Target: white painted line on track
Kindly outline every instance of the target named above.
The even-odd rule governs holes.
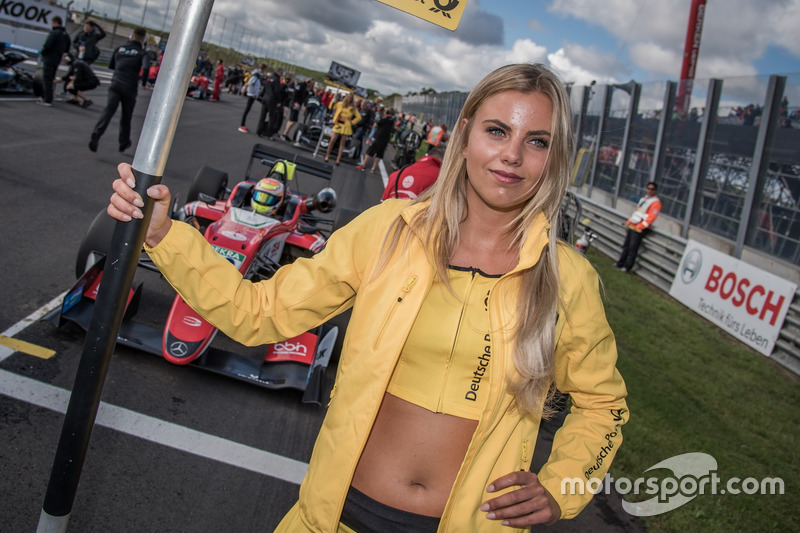
[[[130,435],[206,458],[299,485],[308,467],[307,463],[291,459],[145,415],[101,401],[95,424]],[[66,390],[0,369],[0,394],[61,413],[66,413],[70,392]]]
[[[130,435],[206,458],[299,485],[309,465],[303,462],[288,458],[142,414],[128,409],[101,402],[95,424]],[[65,414],[71,392],[33,379],[0,369],[0,394],[31,404]],[[61,304],[66,291],[41,308],[2,333],[10,338]],[[0,344],[0,362],[16,352]]]
[[[383,183],[384,189],[385,189],[388,183],[388,174],[386,168],[382,159],[379,162],[379,167]]]

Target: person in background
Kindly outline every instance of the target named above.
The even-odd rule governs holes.
[[[302,333],[347,310],[352,310],[329,403],[297,501],[277,527],[276,532],[530,532],[530,526],[575,517],[593,496],[593,490],[563,490],[562,480],[579,479],[600,485],[622,443],[622,425],[628,420],[625,383],[616,368],[617,352],[613,334],[605,318],[597,274],[588,260],[558,238],[557,214],[569,182],[573,146],[571,102],[562,82],[544,65],[519,64],[502,67],[485,76],[468,96],[459,116],[436,183],[415,200],[388,200],[371,208],[332,234],[322,252],[286,265],[267,281],[248,281],[190,225],[170,218],[171,200],[168,187],[160,183],[148,189],[151,212],[144,248],[166,279],[199,314],[237,342],[249,345],[272,343]],[[120,222],[143,218],[144,200],[137,194],[131,165],[120,164],[107,213]],[[570,395],[571,408],[555,438],[547,461],[535,472],[529,471],[540,422],[552,413],[556,391]]]
[[[383,159],[386,147],[387,147],[394,129],[394,122],[395,118],[393,109],[389,108],[388,110],[384,110],[381,117],[377,122],[375,132],[369,145],[362,164],[355,167],[357,170],[365,171],[371,157],[375,158],[372,165],[371,172],[375,171],[380,161]]]
[[[261,90],[261,80],[266,70],[266,64],[262,63],[258,68],[253,70],[247,79],[246,86],[246,92],[247,100],[238,131],[244,133],[249,133],[250,131],[246,126],[246,118],[254,102],[258,97]]]
[[[361,116],[354,104],[354,96],[350,92],[339,102],[335,105],[332,134],[326,151],[325,162],[328,162],[333,147],[339,139],[338,151],[336,161],[336,165],[340,164],[344,146],[349,138],[353,133],[353,127],[361,120]]]
[[[313,79],[308,79],[301,83],[297,83],[290,97],[289,108],[289,116],[282,135],[283,140],[292,141],[289,137],[291,128],[298,122],[301,108],[305,103],[308,97],[309,93],[313,94]]]
[[[66,102],[73,104],[79,105],[85,108],[91,106],[93,102],[85,95],[85,91],[91,90],[99,86],[100,82],[89,64],[68,54],[66,60],[70,67],[68,72],[61,79],[65,84],[65,90],[73,97]]]
[[[312,78],[307,81],[307,89],[308,95],[304,104],[304,110],[303,123],[306,124],[316,119],[317,113],[322,104],[320,96],[315,90],[315,82]]]
[[[73,39],[74,56],[90,65],[95,62],[100,55],[100,50],[98,46],[98,42],[106,37],[106,33],[102,27],[91,19],[86,19],[83,23],[81,30],[76,33]]]
[[[398,169],[389,176],[381,201],[393,198],[415,199],[435,183],[438,178],[446,147],[439,145],[415,162]]]
[[[282,106],[281,100],[282,96],[281,76],[277,71],[266,75],[262,81],[261,86],[261,92],[259,98],[261,101],[261,107],[258,125],[256,132],[258,136],[272,137],[276,136],[278,131]]]
[[[225,79],[225,69],[223,63],[223,61],[220,57],[217,61],[217,66],[215,72],[213,90],[212,97],[208,100],[214,102],[219,101],[220,98],[222,85]]]
[[[649,231],[661,211],[662,205],[657,195],[657,184],[650,181],[646,186],[646,193],[639,201],[632,215],[625,223],[627,230],[621,254],[615,265],[621,271],[628,273],[632,270],[642,241]]]
[[[433,127],[428,133],[426,140],[428,148],[426,153],[430,153],[434,148],[438,146],[443,142],[444,136],[447,132],[447,128],[445,124],[440,124],[440,125]]]
[[[320,123],[324,122],[333,104],[334,96],[330,88],[326,88],[324,92],[320,95],[321,103],[320,109],[319,107],[315,119]]]
[[[131,120],[136,101],[139,82],[140,70],[149,68],[149,61],[143,45],[146,38],[146,29],[138,27],[133,30],[129,41],[115,50],[109,63],[109,68],[114,71],[107,96],[107,103],[98,120],[92,132],[88,148],[93,152],[97,151],[100,139],[110,123],[112,118],[120,104],[122,108],[119,131],[119,151],[123,152],[132,146],[131,133]]]
[[[70,49],[71,40],[63,25],[63,20],[58,16],[53,16],[51,22],[52,29],[47,36],[40,52],[43,67],[42,74],[43,96],[36,102],[46,107],[52,107],[52,103],[54,94],[54,82],[58,67]]]

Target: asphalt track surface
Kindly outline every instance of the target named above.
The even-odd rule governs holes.
[[[118,346],[110,365],[67,531],[72,532],[270,532],[294,502],[325,408],[300,402],[300,392],[268,390],[190,367],[176,367],[156,357]],[[76,251],[93,218],[106,206],[118,162],[131,162],[152,92],[140,90],[133,121],[134,147],[123,153],[118,152],[118,112],[93,154],[88,148],[89,135],[105,103],[107,83],[89,93],[95,104],[87,110],[58,101],[51,109],[34,104],[32,98],[0,98],[0,216],[3,244],[0,256],[0,424],[0,533],[35,532],[85,336],[81,329],[68,325],[59,329],[38,319],[56,304],[74,281]],[[202,164],[228,171],[232,182],[242,179],[256,135],[236,132],[246,99],[224,93],[219,103],[186,99],[162,182],[183,196]],[[579,518],[546,529],[550,531],[617,532],[643,530],[637,520],[622,511],[617,498],[599,495]],[[384,186],[380,175],[360,172],[347,162],[336,168],[331,185],[337,192],[340,206],[361,211],[377,203]],[[162,324],[173,293],[155,273],[144,273],[148,310],[143,319]],[[546,457],[548,433],[543,432],[537,456]],[[258,116],[258,105],[249,114],[248,125],[253,131]],[[285,150],[295,150],[288,142],[264,141]],[[325,386],[330,390],[334,368],[330,369]],[[108,72],[97,69],[104,80]]]

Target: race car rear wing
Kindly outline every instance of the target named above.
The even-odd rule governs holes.
[[[325,179],[330,180],[333,174],[334,168],[332,165],[318,161],[278,148],[261,144],[255,144],[252,149],[250,159],[245,176],[247,180],[256,181],[266,176],[266,174],[276,161],[285,160],[292,162],[296,164],[296,171]]]

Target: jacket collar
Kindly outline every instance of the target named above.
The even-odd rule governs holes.
[[[550,228],[550,223],[546,218],[544,214],[540,212],[535,216],[533,224],[525,237],[524,243],[520,255],[520,259],[518,265],[511,271],[514,272],[529,268],[535,265],[541,256],[542,252],[548,243],[548,232]],[[413,218],[430,205],[430,201],[416,202],[403,208],[400,214],[408,225]],[[421,235],[417,235],[420,239],[424,241]]]

